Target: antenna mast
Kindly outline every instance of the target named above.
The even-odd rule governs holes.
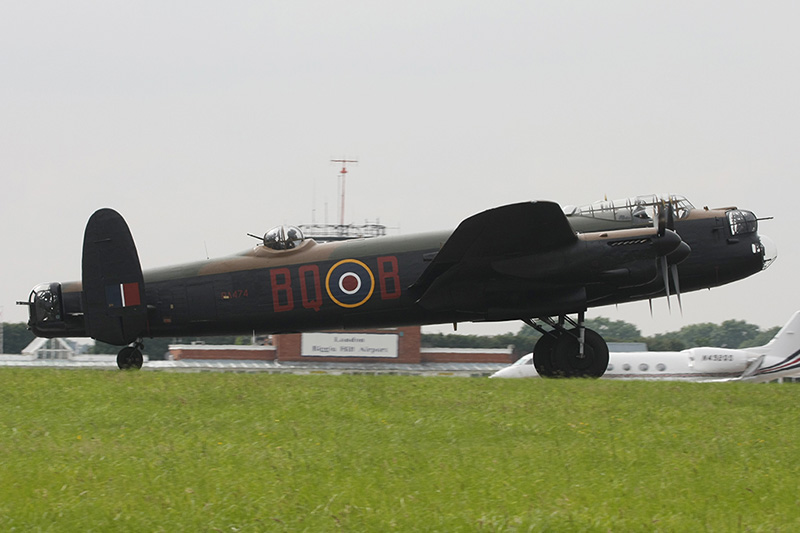
[[[342,163],[342,170],[340,171],[341,187],[341,195],[340,218],[340,225],[344,227],[345,207],[345,183],[347,171],[346,167],[347,163],[356,163],[359,161],[355,160],[339,159],[330,161],[333,162]]]

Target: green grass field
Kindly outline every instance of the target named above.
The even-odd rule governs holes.
[[[794,407],[800,403],[800,387],[793,384],[708,384],[596,381],[502,380],[415,377],[132,372],[23,369],[0,369],[0,529],[4,531],[384,531],[796,531],[800,525],[798,462],[800,427]]]

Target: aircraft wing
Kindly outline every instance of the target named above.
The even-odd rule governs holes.
[[[764,356],[758,359],[759,365],[751,371],[746,371],[739,380],[751,382],[769,382],[780,378],[795,377],[800,376],[800,350],[794,352],[787,357],[782,359],[777,363],[765,365],[765,360]]]
[[[425,306],[428,292],[435,284],[456,283],[470,277],[470,273],[489,267],[490,261],[545,252],[573,244],[578,239],[559,205],[553,202],[539,201],[506,205],[479,213],[462,221],[445,243],[427,268],[410,288],[420,294],[419,303]]]
[[[762,366],[766,356],[762,354],[752,362],[748,366],[740,377],[739,380],[747,380],[757,374],[759,370]]]

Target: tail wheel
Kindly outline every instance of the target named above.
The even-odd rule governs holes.
[[[140,370],[143,364],[143,356],[141,351],[137,348],[132,346],[128,346],[119,351],[117,358],[117,363],[120,370]]]
[[[579,332],[577,327],[562,334],[553,347],[551,359],[554,369],[554,374],[563,377],[575,377],[598,378],[604,374],[608,366],[609,358],[608,346],[603,338],[593,330],[584,329],[584,352],[582,357],[580,353],[580,343],[578,338]]]

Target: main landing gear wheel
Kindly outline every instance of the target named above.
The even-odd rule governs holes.
[[[597,378],[601,377],[607,369],[609,358],[608,346],[602,337],[594,331],[589,329],[584,329],[584,351],[583,356],[580,355],[579,328],[574,328],[562,334],[552,348],[551,360],[556,376],[565,377],[574,377]]]
[[[592,378],[602,377],[608,367],[609,357],[608,346],[600,334],[584,327],[584,313],[579,311],[577,322],[564,315],[560,315],[557,321],[550,317],[540,317],[536,319],[523,319],[524,323],[540,332],[543,336],[537,341],[533,351],[533,363],[539,375],[544,378],[562,377],[567,378],[577,377]],[[553,328],[548,330],[541,324],[537,323],[537,320]],[[571,329],[564,328],[567,322],[575,327]]]
[[[536,370],[539,375],[547,378],[556,376],[555,369],[552,360],[552,356],[553,348],[561,336],[560,332],[554,331],[542,335],[535,345],[533,351],[533,363]]]
[[[120,370],[140,370],[143,364],[143,354],[137,346],[129,346],[120,350],[117,357],[117,363]]]

